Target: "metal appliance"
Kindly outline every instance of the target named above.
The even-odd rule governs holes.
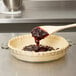
[[[23,0],[1,0],[0,3],[1,7],[0,8],[1,9],[0,12],[0,13],[9,14],[16,14],[21,13],[22,6]]]
[[[19,11],[21,9],[22,5],[22,0],[3,0],[4,5],[8,8],[9,11]]]

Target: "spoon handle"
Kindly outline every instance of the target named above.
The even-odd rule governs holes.
[[[50,34],[57,32],[61,30],[63,30],[69,28],[76,27],[76,26],[75,22],[74,24],[65,25],[61,26],[39,26],[42,28]]]
[[[50,34],[53,33],[63,30],[69,28],[76,27],[76,26],[75,22],[74,24],[70,24],[61,26],[56,26],[58,27],[54,28],[54,31],[53,29],[51,33],[50,31]]]
[[[76,27],[76,24],[68,24],[70,25],[60,26],[59,27],[63,29],[74,27]]]

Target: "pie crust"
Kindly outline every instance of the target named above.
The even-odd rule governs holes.
[[[55,35],[50,35],[46,37],[46,38],[41,40],[40,43],[40,44],[45,45],[47,45],[52,47],[56,50],[54,50],[43,52],[28,51],[26,50],[27,51],[22,50],[24,47],[30,45],[35,44],[34,39],[31,34],[26,34],[28,35],[23,35],[16,37],[13,38],[9,40],[8,45],[10,49],[11,47],[11,54],[18,59],[25,61],[34,62],[43,62],[50,61],[58,59],[62,57],[66,54],[68,46],[69,46],[69,42],[68,44],[67,39],[66,41],[63,37]],[[60,49],[57,49],[58,48]]]

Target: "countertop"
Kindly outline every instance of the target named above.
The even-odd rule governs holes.
[[[24,0],[23,5],[23,9],[21,14],[12,15],[14,14],[10,15],[8,14],[4,14],[0,12],[0,23],[52,23],[53,21],[53,23],[57,22],[55,23],[60,22],[60,23],[63,22],[76,22],[76,7],[75,9],[76,5],[76,1],[36,1],[28,0]]]
[[[17,59],[10,54],[10,50],[8,49],[4,49],[0,48],[0,76],[75,76],[76,74],[76,32],[60,32],[55,34],[62,36],[67,40],[68,40],[71,45],[72,43],[72,45],[68,50],[67,55],[66,53],[65,57],[62,58],[58,60],[46,63],[34,63],[24,62]],[[6,42],[5,43],[11,38],[18,35],[27,34],[25,33],[0,33],[0,46],[2,46],[2,43]]]

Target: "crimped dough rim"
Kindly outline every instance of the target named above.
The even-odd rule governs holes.
[[[23,51],[22,49],[16,48],[12,45],[13,41],[14,43],[15,41],[20,39],[21,40],[27,37],[26,36],[29,38],[30,35],[32,38],[31,34],[26,34],[28,35],[23,35],[15,37],[9,40],[8,44],[9,48],[13,49],[12,50],[12,53],[19,55],[21,55],[26,56],[24,55],[29,56],[47,56],[52,55],[52,56],[60,54],[65,53],[67,48],[68,48],[69,44],[63,37],[55,35],[50,35],[50,37],[55,37],[59,38],[63,40],[63,44],[66,46],[57,50],[53,50],[44,52],[40,52],[30,51]],[[64,44],[65,43],[67,44]]]

